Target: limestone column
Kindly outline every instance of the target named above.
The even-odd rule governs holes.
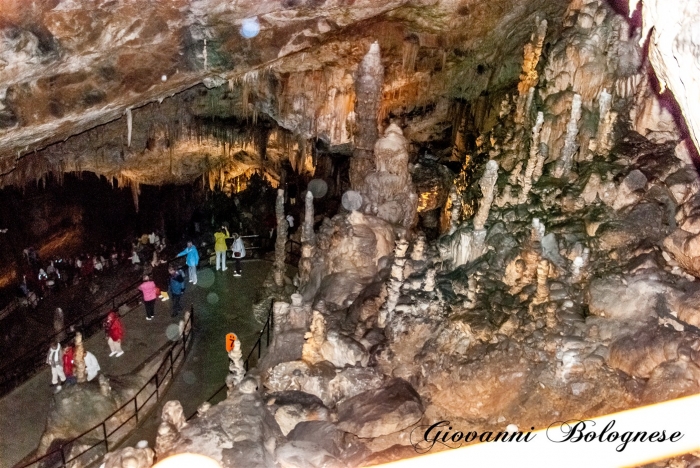
[[[489,160],[484,173],[479,182],[480,187],[483,195],[479,208],[474,218],[473,223],[475,231],[483,230],[486,221],[488,217],[491,205],[495,195],[495,186],[498,176],[498,163],[494,160]]]
[[[87,377],[85,361],[84,361],[86,352],[85,351],[82,338],[82,334],[78,332],[75,337],[74,357],[73,361],[74,367],[74,373],[78,383],[83,383],[87,381]]]
[[[304,220],[302,225],[301,240],[302,244],[315,244],[315,236],[313,228],[314,224],[314,206],[313,202],[314,198],[312,191],[307,191],[305,199],[305,211]]]
[[[374,42],[358,67],[355,79],[356,102],[355,107],[356,123],[355,146],[350,163],[349,175],[352,189],[361,192],[364,184],[365,176],[374,169],[373,152],[374,145],[378,137],[378,113],[381,101],[381,92],[384,75],[384,69],[381,63],[379,44]]]
[[[288,224],[285,218],[284,211],[284,189],[278,189],[276,204],[277,230],[277,234],[275,246],[275,258],[273,266],[273,275],[276,286],[280,288],[284,286],[285,268],[286,247],[288,231]]]

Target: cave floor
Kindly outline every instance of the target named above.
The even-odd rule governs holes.
[[[195,328],[193,348],[184,366],[153,413],[126,442],[129,446],[144,438],[153,446],[163,403],[169,400],[180,400],[187,416],[193,413],[199,405],[222,385],[228,372],[228,358],[225,349],[225,334],[235,332],[241,341],[245,356],[256,340],[262,326],[253,318],[252,305],[271,267],[270,262],[252,260],[243,262],[241,277],[234,277],[231,264],[227,272],[217,272],[210,268],[199,269],[197,286],[189,284],[182,301],[183,308],[193,306],[195,311]],[[37,447],[51,407],[53,389],[49,385],[51,377],[49,367],[0,400],[0,468],[10,468]],[[87,340],[85,348],[96,356],[104,373],[108,375],[121,375],[133,372],[168,343],[167,328],[178,320],[170,318],[171,302],[156,301],[156,318],[150,322],[146,321],[143,306],[137,307],[122,319],[127,333],[123,346],[125,353],[121,358],[108,358],[109,351],[103,335],[99,333]]]

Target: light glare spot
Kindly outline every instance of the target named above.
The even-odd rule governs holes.
[[[240,30],[240,34],[245,38],[252,38],[258,35],[260,31],[260,25],[256,16],[251,18],[247,18],[243,20]]]

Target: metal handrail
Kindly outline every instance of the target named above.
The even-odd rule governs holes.
[[[45,351],[52,342],[62,336],[67,337],[62,342],[70,340],[67,336],[79,330],[83,332],[83,338],[87,339],[101,328],[97,328],[90,332],[97,322],[101,324],[109,311],[104,308],[111,302],[111,309],[115,310],[120,307],[130,303],[139,298],[141,293],[137,291],[127,298],[117,303],[115,298],[135,288],[142,280],[138,279],[119,291],[113,294],[107,299],[80,316],[59,331],[41,341],[30,350],[14,359],[9,363],[0,368],[0,397],[5,395],[33,376],[36,372],[44,366]],[[181,257],[176,256],[166,260],[164,265],[169,264]],[[86,322],[87,317],[101,311],[98,315]],[[207,248],[212,243],[205,243],[197,248]],[[200,264],[205,261],[200,257]],[[127,315],[130,311],[121,316]]]
[[[184,325],[182,337],[170,347],[167,354],[154,374],[137,392],[134,396],[109,415],[103,421],[63,444],[58,448],[28,463],[14,467],[17,468],[27,468],[42,462],[48,458],[57,456],[60,451],[61,461],[61,467],[65,467],[71,462],[104,443],[105,453],[109,451],[110,444],[109,437],[113,435],[133,419],[138,423],[139,419],[139,411],[144,409],[155,395],[157,401],[162,396],[160,388],[171,383],[174,377],[176,364],[179,357],[183,355],[183,363],[188,353],[188,344],[191,344],[191,338],[194,328],[194,307],[191,306],[189,319]],[[90,433],[102,428],[102,438],[98,441],[71,458],[66,457],[65,448]],[[120,412],[131,405],[135,408],[133,414],[110,432],[107,428],[107,422]],[[139,407],[138,400],[142,393],[151,385],[156,386]],[[181,343],[183,345],[174,356],[173,352]],[[163,379],[158,378],[163,370]],[[170,379],[165,379],[170,372]],[[145,411],[151,411],[151,407]]]
[[[273,326],[273,322],[274,318],[273,313],[274,300],[270,307],[270,309],[266,321],[258,336],[257,340],[248,354],[244,362],[244,368],[246,372],[249,370],[251,359],[257,348],[258,359],[260,359],[262,350],[262,339],[266,332],[267,334],[266,341],[266,345],[269,349],[270,342],[271,330]],[[220,387],[208,398],[204,401],[211,403],[217,395],[228,387],[225,383]],[[188,421],[197,415],[196,411],[187,418]]]

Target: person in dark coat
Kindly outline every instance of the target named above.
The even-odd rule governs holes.
[[[177,271],[174,267],[170,267],[169,270],[170,277],[168,283],[169,292],[172,302],[172,309],[171,316],[175,317],[182,311],[181,298],[185,290],[185,285],[184,272],[178,268]]]

